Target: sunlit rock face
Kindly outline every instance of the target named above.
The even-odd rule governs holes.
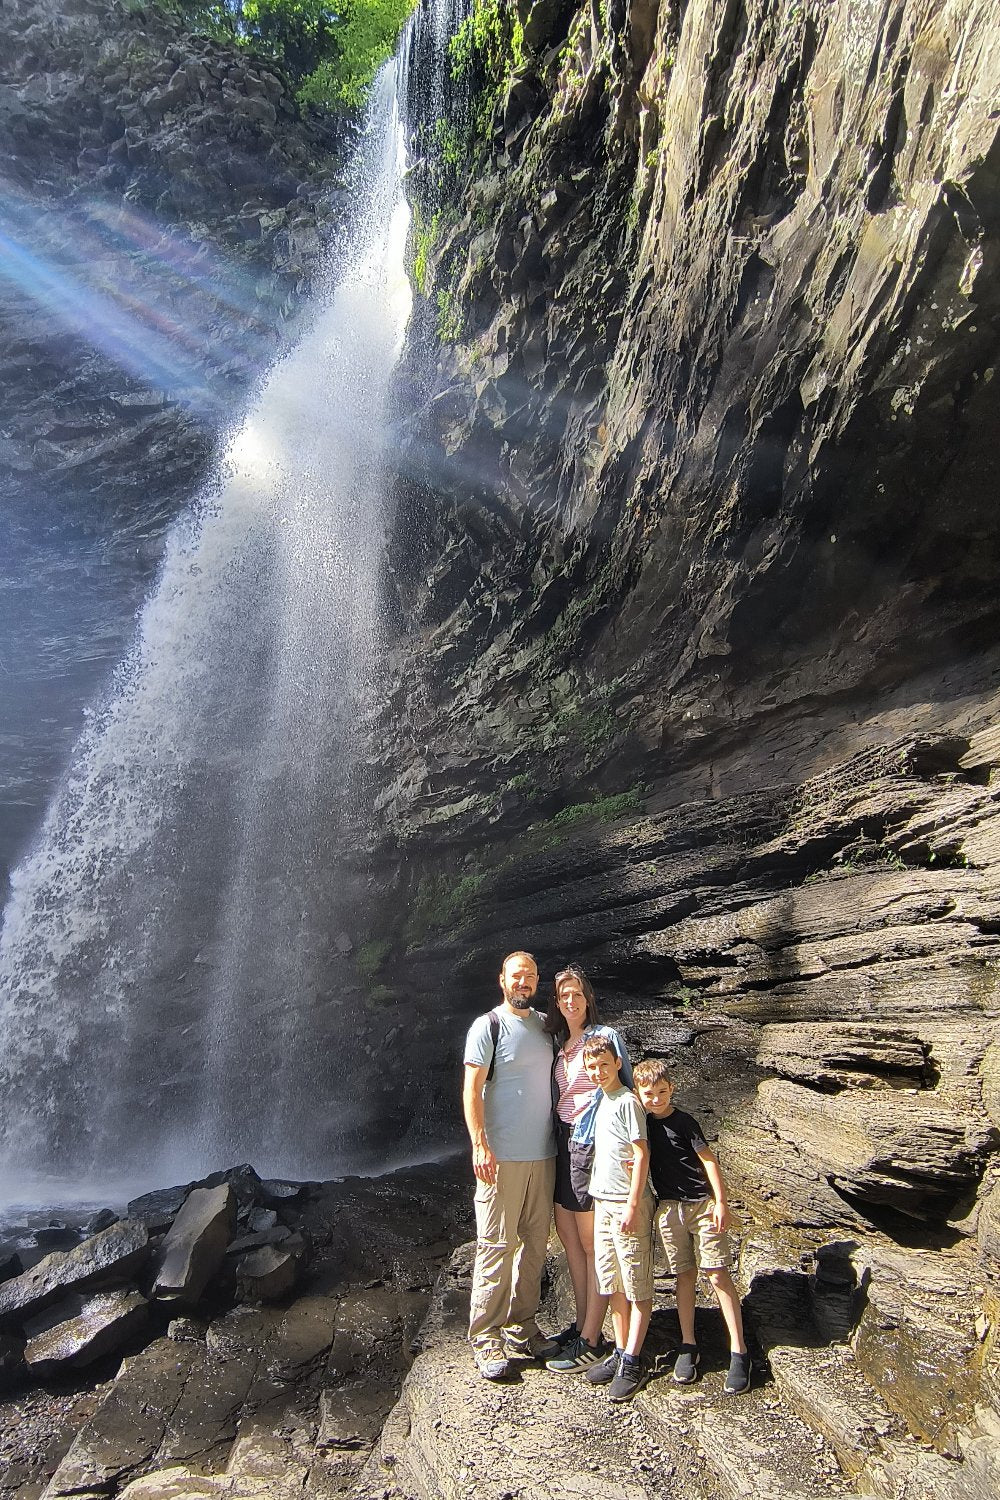
[[[381,802],[384,872],[404,894],[385,914],[386,954],[373,982],[445,1000],[455,1041],[441,1067],[455,1064],[463,1019],[491,999],[499,957],[517,945],[534,950],[545,974],[574,956],[590,968],[635,1050],[672,1056],[684,1098],[711,1122],[748,1213],[759,1265],[837,1244],[840,1271],[817,1289],[873,1287],[858,1359],[916,1430],[947,1447],[904,1350],[931,1324],[941,1333],[934,1380],[962,1367],[961,1409],[988,1398],[996,1281],[996,1102],[987,1077],[996,1017],[1000,874],[996,523],[1000,58],[991,6],[976,0],[848,4],[641,0],[632,5],[521,7],[526,44],[471,173],[445,207],[426,259],[427,316],[444,338],[429,369],[414,353],[409,372],[423,405],[409,432],[391,580],[399,621],[397,693],[371,736],[387,771]],[[880,1298],[901,1273],[898,1250],[914,1253],[912,1281],[895,1313]]]
[[[274,354],[319,270],[324,233],[339,216],[335,193],[326,191],[334,141],[328,129],[303,121],[284,74],[184,28],[181,11],[121,6],[108,0],[14,0],[4,8],[0,95],[4,145],[0,173],[0,224],[7,248],[0,286],[0,337],[4,406],[0,440],[0,479],[9,493],[70,493],[134,516],[173,510],[204,465],[211,442],[254,376]]]

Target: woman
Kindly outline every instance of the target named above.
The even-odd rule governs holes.
[[[549,1002],[545,1026],[558,1045],[553,1066],[553,1102],[556,1118],[557,1161],[554,1212],[557,1232],[565,1250],[576,1303],[576,1320],[556,1338],[562,1347],[560,1354],[547,1362],[547,1368],[562,1371],[580,1369],[599,1360],[604,1352],[602,1344],[603,1305],[598,1296],[594,1262],[594,1204],[587,1191],[593,1153],[594,1123],[602,1091],[589,1081],[583,1066],[583,1048],[587,1037],[597,1032],[607,1035],[622,1062],[621,1079],[631,1089],[633,1072],[618,1032],[599,1023],[594,991],[583,970],[574,964],[555,975],[553,995]]]

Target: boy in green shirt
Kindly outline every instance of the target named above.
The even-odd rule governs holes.
[[[585,1379],[596,1385],[608,1384],[609,1400],[627,1402],[644,1381],[640,1354],[652,1310],[653,1292],[652,1240],[653,1197],[647,1181],[648,1155],[645,1115],[637,1099],[620,1081],[621,1060],[607,1036],[595,1035],[584,1045],[584,1065],[591,1080],[603,1090],[596,1117],[593,1166],[588,1190],[594,1201],[595,1264],[599,1293],[606,1306],[609,1300],[617,1347],[609,1357],[585,1370]]]

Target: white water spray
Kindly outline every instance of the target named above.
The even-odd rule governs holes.
[[[336,1033],[337,994],[329,988],[338,917],[350,893],[337,838],[351,798],[351,730],[377,661],[379,574],[385,527],[382,474],[387,395],[410,306],[403,254],[409,216],[401,189],[403,151],[392,64],[377,84],[365,170],[358,170],[355,195],[366,204],[353,263],[295,351],[274,368],[229,446],[215,492],[171,533],[159,582],[141,616],[135,645],[104,704],[93,712],[32,852],[14,873],[0,940],[0,1105],[8,1187],[45,1174],[169,1180],[249,1159],[263,1171],[329,1175],[339,1167],[362,1115],[341,1082],[358,1040],[349,1013],[340,1018],[345,1040],[336,1057],[324,1056],[315,1038]]]

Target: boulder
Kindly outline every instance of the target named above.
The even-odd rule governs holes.
[[[169,1228],[190,1190],[190,1184],[149,1192],[129,1202],[127,1208],[128,1218],[142,1220],[153,1233]]]
[[[0,1257],[0,1282],[6,1281],[21,1274],[25,1270],[20,1257],[15,1251]]]
[[[66,1366],[77,1367],[87,1365],[103,1355],[128,1343],[148,1322],[148,1302],[135,1290],[116,1290],[90,1298],[78,1313],[30,1339],[24,1349],[24,1358],[33,1373],[44,1376]]]
[[[244,1256],[237,1268],[237,1286],[241,1299],[255,1301],[277,1301],[288,1295],[293,1289],[297,1276],[298,1264],[294,1255],[275,1246],[264,1246]]]
[[[229,1182],[212,1188],[196,1188],[190,1192],[166,1237],[160,1250],[152,1294],[158,1300],[196,1303],[208,1282],[222,1262],[235,1225],[237,1196]]]
[[[806,1155],[836,1192],[860,1204],[894,1208],[910,1215],[944,1217],[960,1197],[975,1187],[996,1141],[997,1130],[988,1123],[940,1106],[930,1108],[922,1097],[889,1089],[875,1093],[850,1090],[831,1096],[782,1080],[767,1080],[759,1086],[758,1103],[774,1123],[779,1137],[799,1155]]]
[[[25,1371],[24,1352],[23,1341],[8,1334],[0,1334],[0,1392],[18,1383]]]
[[[84,1227],[85,1235],[92,1235],[112,1226],[119,1221],[119,1215],[109,1208],[104,1208],[94,1214]]]
[[[67,1292],[123,1282],[142,1266],[149,1254],[149,1236],[145,1224],[132,1220],[124,1220],[86,1240],[72,1250],[50,1254],[24,1273],[0,1284],[0,1326],[8,1327],[41,1310]]]

